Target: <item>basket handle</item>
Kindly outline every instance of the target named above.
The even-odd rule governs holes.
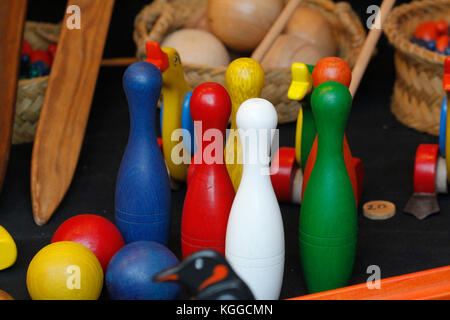
[[[135,20],[135,30],[133,36],[134,40],[138,47],[137,54],[138,59],[141,60],[145,59],[146,55],[145,45],[147,41],[154,41],[160,43],[165,35],[172,25],[174,21],[174,15],[175,9],[171,4],[160,0],[147,5],[138,15]]]

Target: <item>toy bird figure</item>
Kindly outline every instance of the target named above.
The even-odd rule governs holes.
[[[163,271],[154,276],[153,281],[158,282],[164,282],[169,281],[178,282],[186,286],[192,292],[194,299],[201,300],[254,300],[254,296],[249,288],[237,275],[230,266],[224,257],[215,251],[211,250],[203,250],[195,253],[186,258],[183,262],[176,266]]]
[[[189,110],[189,103],[185,101],[189,99],[189,94],[192,90],[185,80],[180,56],[175,49],[166,47],[161,48],[158,43],[149,41],[146,45],[147,53],[147,62],[154,64],[159,68],[162,74],[163,78],[162,99],[164,107],[162,110],[162,130],[163,152],[171,177],[178,181],[185,182],[189,163],[191,156],[190,143],[184,144],[184,148],[178,150],[179,141],[171,138],[175,130],[192,126],[192,121]],[[180,163],[175,163],[172,156],[173,151],[184,160]],[[186,142],[186,137],[182,140]]]

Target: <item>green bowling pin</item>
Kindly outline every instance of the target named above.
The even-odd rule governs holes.
[[[300,252],[304,278],[309,292],[320,292],[346,286],[353,268],[356,247],[357,231],[357,211],[351,182],[345,165],[343,151],[343,142],[346,123],[351,108],[352,98],[348,88],[341,83],[330,81],[321,84],[314,90],[311,98],[312,110],[316,126],[318,138],[318,144],[317,159],[305,191],[301,209],[299,234]]]

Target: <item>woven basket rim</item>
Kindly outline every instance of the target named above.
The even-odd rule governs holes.
[[[31,78],[21,79],[19,80],[19,84],[29,84],[34,82],[38,82],[47,80],[49,77],[48,75],[46,76]]]
[[[392,46],[407,56],[424,61],[430,64],[439,65],[443,65],[446,57],[445,55],[435,52],[429,50],[411,42],[409,37],[402,30],[400,21],[404,18],[405,15],[411,15],[412,12],[417,12],[423,8],[440,7],[447,5],[450,9],[450,0],[422,0],[400,5],[392,10],[386,22],[384,28],[384,32]]]
[[[358,31],[361,27],[363,32],[363,36],[361,46],[364,44],[365,38],[367,34],[358,16],[354,12],[352,7],[349,3],[344,1],[336,2],[328,0],[311,0],[311,2],[300,3],[301,5],[310,6],[316,6],[321,8],[326,11],[330,12],[335,13],[335,17],[342,23],[342,18],[337,12],[346,12],[350,11],[351,15],[353,15],[350,20],[353,27]],[[183,66],[194,69],[194,68],[207,70],[211,70],[219,72],[222,70],[226,70],[227,66],[215,66],[199,64],[195,64],[183,62]],[[290,71],[291,67],[277,67],[273,68],[264,68],[265,73],[272,71]],[[156,2],[144,7],[137,16],[138,17],[151,7],[152,5],[156,6],[158,4]],[[141,59],[143,58],[139,56],[139,42],[135,34],[134,38],[137,48],[136,56]],[[360,50],[356,44],[352,50]],[[163,2],[162,3],[170,6],[170,2]],[[135,24],[135,29],[137,24],[137,18]],[[337,52],[335,56],[338,56]]]

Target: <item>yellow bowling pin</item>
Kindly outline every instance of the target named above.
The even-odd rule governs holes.
[[[265,78],[264,71],[260,64],[255,60],[250,58],[239,58],[231,63],[228,68],[226,74],[226,86],[232,101],[231,132],[226,145],[225,152],[225,160],[228,172],[232,181],[235,190],[237,190],[241,181],[243,165],[242,164],[242,149],[237,130],[236,119],[237,112],[242,103],[249,99],[259,97],[264,86]]]

